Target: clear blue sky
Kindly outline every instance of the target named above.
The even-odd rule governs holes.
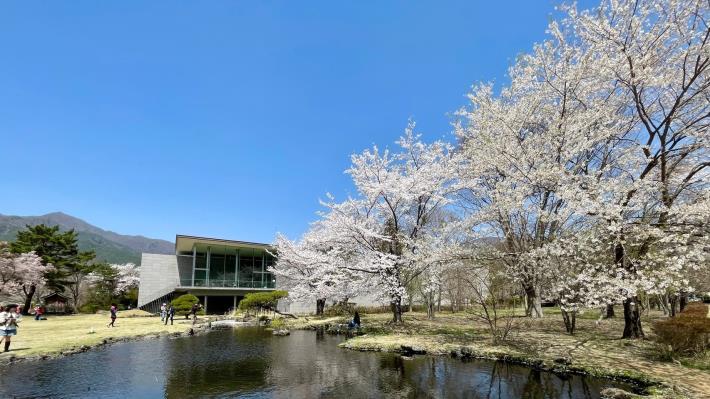
[[[530,51],[534,42],[542,40],[557,1],[364,2],[238,1],[169,2],[123,1],[4,2],[0,15],[0,214],[37,215],[59,210],[115,232],[173,240],[176,233],[270,242],[278,231],[297,238],[307,227],[327,191],[343,199],[353,188],[343,171],[348,166],[350,154],[376,144],[391,147],[411,117],[427,139],[450,138],[452,112],[465,104],[470,85],[480,81],[505,82],[507,68],[519,53]]]

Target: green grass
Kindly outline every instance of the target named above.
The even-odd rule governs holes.
[[[140,336],[183,332],[190,328],[190,322],[183,319],[175,319],[175,324],[164,326],[159,317],[147,317],[147,312],[132,310],[119,313],[114,329],[106,326],[110,320],[107,314],[86,315],[48,316],[46,320],[36,321],[30,316],[24,317],[20,323],[17,335],[12,338],[11,352],[7,353],[0,353],[0,361],[11,356],[22,357],[56,355],[66,351],[75,350],[84,346],[95,346],[101,344],[106,340],[114,340]]]

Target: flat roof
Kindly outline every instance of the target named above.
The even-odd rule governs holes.
[[[269,244],[259,243],[244,241],[223,239],[206,237],[202,237],[186,235],[176,235],[175,244],[175,249],[176,253],[192,251],[193,245],[198,243],[209,244],[215,244],[229,246],[266,249],[273,247]]]

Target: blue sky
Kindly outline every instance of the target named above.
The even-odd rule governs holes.
[[[354,189],[344,171],[351,155],[375,144],[392,147],[411,117],[428,140],[450,137],[452,113],[465,104],[470,85],[482,81],[506,82],[506,70],[518,54],[529,51],[534,42],[543,40],[556,0],[506,2],[462,1],[440,2],[335,2],[257,1],[151,2],[135,1],[7,2],[0,13],[0,214],[37,215],[60,210],[112,231],[173,240],[176,233],[271,242],[277,230],[296,238],[309,226],[326,191],[344,199]]]

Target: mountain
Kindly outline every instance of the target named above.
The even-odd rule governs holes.
[[[59,212],[38,216],[10,216],[0,214],[0,241],[11,241],[15,240],[17,232],[25,229],[25,225],[33,225],[44,224],[50,226],[58,225],[62,231],[73,229],[78,233],[78,245],[81,250],[94,250],[97,255],[97,259],[111,263],[124,263],[131,262],[139,265],[142,252],[165,254],[174,254],[174,243],[164,240],[147,238],[142,236],[123,235],[94,226],[78,218]]]

